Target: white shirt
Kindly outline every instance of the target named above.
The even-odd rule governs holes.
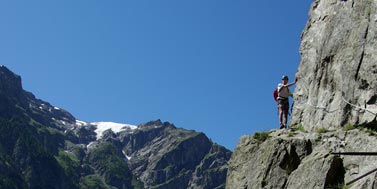
[[[289,89],[288,87],[284,87],[283,88],[284,84],[280,83],[278,85],[278,98],[280,97],[285,98],[289,98],[287,97],[292,96],[292,94]]]

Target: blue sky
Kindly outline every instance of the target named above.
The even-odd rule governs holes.
[[[284,73],[293,79],[300,60],[299,52],[300,36],[308,18],[308,12],[312,1],[262,1],[240,0],[88,0],[13,0],[0,2],[0,64],[5,65],[23,78],[24,89],[33,92],[37,97],[69,111],[78,119],[89,122],[100,121],[110,121],[137,125],[149,121],[159,119],[173,123],[178,127],[203,132],[215,142],[233,150],[242,135],[278,128],[276,105],[271,94]]]

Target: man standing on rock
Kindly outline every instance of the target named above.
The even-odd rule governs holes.
[[[289,96],[293,97],[293,94],[290,92],[289,87],[293,85],[297,82],[297,78],[296,77],[295,82],[288,84],[288,76],[285,76],[285,74],[282,78],[282,83],[279,83],[278,86],[278,98],[277,96],[278,103],[279,115],[280,129],[287,128],[288,115],[289,109]]]

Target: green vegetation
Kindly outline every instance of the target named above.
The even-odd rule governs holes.
[[[330,132],[328,131],[331,131],[326,128],[319,128],[318,130],[317,128],[317,133],[319,133],[320,134]]]
[[[0,188],[4,188],[21,189],[26,188],[26,184],[22,178],[21,174],[18,174],[16,171],[15,165],[13,161],[12,157],[11,157],[3,151],[1,144],[0,145],[0,165],[1,169],[0,176]]]
[[[20,110],[22,112],[26,112],[26,110],[18,103],[15,105],[16,109]]]
[[[376,131],[375,131],[371,129],[367,129],[366,132],[371,136],[376,136]]]
[[[298,134],[295,132],[290,132],[288,135],[288,137],[292,137]]]
[[[79,168],[80,164],[79,160],[72,154],[68,152],[62,151],[60,149],[59,154],[57,157],[55,157],[60,166],[61,166],[66,174],[67,175],[73,175],[77,174],[76,171]],[[78,175],[75,176],[78,177]]]
[[[65,147],[63,148],[68,149],[69,149],[69,151],[73,153],[74,156],[78,159],[83,159],[85,155],[85,150],[81,147],[77,145],[76,145],[70,141],[69,140],[65,140]]]
[[[351,187],[343,184],[338,184],[338,185],[333,188],[336,189],[348,189]]]
[[[262,180],[261,183],[262,188],[265,188],[263,187],[267,186],[268,182],[266,180]]]
[[[299,125],[295,125],[291,127],[291,131],[288,135],[288,137],[292,137],[298,134],[298,132],[300,132],[307,133],[307,132],[304,128],[302,124],[297,124]]]
[[[137,180],[134,176],[132,179],[132,183],[131,181],[132,185],[132,188],[135,189],[145,189],[144,186],[144,185],[141,181]]]
[[[52,135],[48,127],[30,121],[30,117],[22,117],[15,115],[10,118],[0,118],[0,165],[3,169],[0,174],[0,179],[5,182],[0,183],[0,188],[24,188],[23,185],[33,188],[54,188],[55,186],[64,184],[68,188],[77,189],[78,185],[75,180],[73,180],[65,173],[65,169],[59,161],[55,158],[58,156],[58,148],[61,143],[61,135],[57,133]],[[12,154],[12,158],[2,155],[4,154]]]
[[[44,126],[40,124],[40,123],[35,120],[31,118],[30,117],[29,124],[29,125],[33,126],[37,128],[39,127],[43,127]]]
[[[291,127],[291,130],[294,131],[300,131],[306,133],[307,132],[304,128],[302,124],[297,124],[299,125],[295,125]]]
[[[356,127],[361,131],[368,133],[370,136],[376,136],[377,135],[377,131],[371,128],[360,126]]]
[[[263,133],[256,132],[253,137],[253,138],[257,140],[258,143],[261,143],[268,139],[269,137],[270,132],[261,132]]]
[[[376,136],[377,134],[377,120],[373,120],[369,122],[365,122],[361,124],[355,126],[355,128],[359,129],[359,130],[367,133],[371,136]]]
[[[83,178],[80,183],[80,189],[108,189],[108,188],[101,179],[98,175],[90,175]]]
[[[345,131],[349,131],[355,129],[357,128],[355,126],[351,124],[346,124],[348,125],[344,126],[344,129]]]
[[[316,138],[315,141],[316,142],[320,142],[322,139],[322,137],[320,136]]]
[[[131,171],[130,171],[126,162],[122,158],[121,152],[118,152],[117,148],[112,144],[107,142],[102,144],[94,150],[89,154],[89,160],[96,170],[100,170],[100,174],[104,179],[105,182],[112,186],[121,187],[116,185],[124,182],[131,185],[132,177]]]

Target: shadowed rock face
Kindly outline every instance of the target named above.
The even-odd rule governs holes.
[[[7,68],[5,66],[1,65],[0,68],[0,92],[4,94],[6,93],[7,94],[17,98],[18,97],[19,98],[23,91],[21,81],[21,77],[17,75],[12,72]]]
[[[301,62],[296,75],[299,79],[295,92],[295,105],[293,109],[292,125],[301,124],[308,130],[314,130],[321,127],[332,128],[339,128],[349,123],[354,124],[361,124],[373,120],[377,111],[377,37],[376,33],[377,29],[377,2],[373,0],[349,0],[345,1],[335,0],[314,0],[309,14],[310,18],[302,34],[301,51]]]
[[[376,152],[377,141],[375,136],[377,129],[377,18],[377,0],[314,0],[311,7],[307,24],[303,32],[300,50],[301,60],[296,76],[298,80],[294,95],[295,102],[290,126],[297,129],[269,131],[267,140],[261,140],[260,135],[242,137],[229,162],[226,189],[233,189],[276,188],[287,189],[308,188],[315,189],[340,188],[363,189],[377,188],[377,173],[371,171],[377,169],[376,156],[335,156],[331,152]]]

